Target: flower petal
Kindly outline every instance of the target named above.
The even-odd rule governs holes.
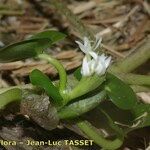
[[[84,45],[85,49],[87,52],[92,51],[91,43],[90,42],[88,38],[86,37],[84,37]]]
[[[111,60],[111,56],[106,59],[105,64],[105,65],[107,69],[110,64]]]
[[[105,74],[106,70],[110,63],[111,59],[111,57],[108,58],[104,55],[106,54],[101,54],[103,55],[98,56],[97,60],[96,64],[97,62],[97,66],[95,70],[95,71],[98,75],[102,75]]]
[[[107,58],[104,53],[99,56],[99,61],[104,62],[105,62],[106,57]]]
[[[79,47],[83,53],[84,51],[85,55],[87,53],[85,48],[83,44],[81,42],[77,41],[75,41],[79,46]]]
[[[96,63],[94,59],[92,59],[89,63],[90,72],[91,76],[95,71],[95,67]]]
[[[104,72],[105,69],[104,68],[102,64],[100,62],[95,69],[95,73],[99,75],[103,74],[101,73]]]
[[[84,76],[89,76],[90,74],[89,63],[88,65],[87,57],[84,57],[81,70],[81,74]]]
[[[92,51],[88,53],[90,54],[88,55],[90,55],[96,60],[98,56],[99,55]]]
[[[95,51],[100,45],[102,41],[102,37],[100,37],[96,36],[96,41],[93,47],[93,51]]]

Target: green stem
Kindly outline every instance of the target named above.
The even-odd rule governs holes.
[[[118,73],[114,74],[125,82],[129,84],[138,85],[150,85],[150,76],[146,75],[130,74],[132,73],[128,74],[119,73],[117,74]]]
[[[77,126],[90,138],[88,139],[93,139],[95,143],[105,149],[111,150],[118,149],[123,143],[123,139],[116,138],[116,139],[112,141],[110,140],[105,139],[102,135],[98,134],[96,130],[92,126],[89,122],[85,121],[79,121],[77,124]]]
[[[94,76],[87,77],[83,77],[80,81],[71,92],[70,92],[66,95],[66,99],[64,96],[65,102],[66,104],[72,100],[85,94],[95,89],[100,85],[102,84],[102,83],[105,79],[105,77],[104,76],[100,77],[97,75],[92,75]]]
[[[104,99],[106,95],[106,92],[105,91],[101,91],[101,92],[91,97],[89,97],[85,99],[78,101],[64,107],[60,110],[59,109],[58,115],[60,119],[64,119],[73,118],[81,115],[93,109],[99,105]]]
[[[131,87],[134,91],[134,92],[138,93],[139,92],[150,92],[150,87],[142,86],[135,85],[131,85]]]
[[[57,70],[59,74],[60,82],[59,83],[59,87],[60,93],[63,93],[65,91],[66,87],[67,77],[66,72],[63,66],[58,60],[54,58],[49,55],[45,54],[39,54],[38,57],[39,58],[43,60],[46,60],[47,61],[54,66],[55,66],[55,67]]]
[[[109,70],[111,72],[115,72],[113,73],[119,72],[117,73],[122,72],[127,73],[132,71],[138,67],[142,64],[146,62],[146,61],[150,59],[150,39],[149,39],[139,48],[138,48],[136,52],[132,53],[127,57],[121,61],[120,61],[116,63],[112,66],[111,67]]]

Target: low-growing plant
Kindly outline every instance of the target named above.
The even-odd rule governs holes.
[[[88,37],[84,37],[84,43],[77,41],[76,42],[85,55],[83,59],[82,66],[77,69],[74,73],[74,77],[67,74],[62,64],[56,59],[49,54],[47,54],[45,50],[55,43],[65,38],[66,35],[57,31],[48,30],[34,35],[28,39],[20,42],[15,43],[0,49],[0,62],[9,62],[31,58],[36,58],[46,61],[55,67],[59,75],[59,81],[53,81],[46,75],[38,69],[33,70],[29,75],[30,81],[35,89],[31,90],[25,90],[20,86],[11,87],[7,89],[0,89],[0,109],[4,109],[6,105],[14,101],[19,102],[23,100],[25,103],[29,96],[36,97],[36,89],[41,90],[41,95],[38,94],[38,97],[43,96],[43,91],[48,96],[50,101],[47,105],[49,115],[46,116],[52,120],[48,127],[41,125],[43,127],[50,130],[57,128],[58,124],[62,122],[74,124],[83,132],[83,136],[93,140],[96,144],[105,149],[117,149],[122,145],[125,137],[130,132],[138,128],[146,127],[150,125],[150,108],[148,104],[145,104],[139,101],[134,91],[129,85],[119,78],[120,73],[108,69],[113,63],[111,57],[107,57],[104,53],[99,55],[95,50],[101,45],[101,38],[96,37],[96,41],[90,41]],[[104,137],[102,130],[106,132],[109,138]],[[28,116],[34,120],[36,116],[32,114]],[[45,123],[48,118],[44,117]],[[33,102],[36,104],[36,98]]]

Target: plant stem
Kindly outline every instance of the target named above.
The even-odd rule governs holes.
[[[60,119],[63,119],[74,118],[78,116],[80,116],[85,113],[93,109],[99,105],[105,98],[106,94],[106,93],[104,90],[99,93],[91,97],[86,98],[79,101],[73,103],[64,107],[60,110],[59,109],[58,115]]]
[[[80,81],[71,92],[69,92],[66,96],[65,102],[66,104],[72,100],[85,94],[95,89],[100,85],[102,84],[102,83],[105,79],[105,77],[104,76],[100,77],[98,75],[94,75],[90,77],[83,77]]]
[[[139,48],[138,48],[136,52],[132,53],[127,57],[121,61],[118,62],[112,66],[111,67],[109,70],[111,72],[122,72],[127,73],[132,71],[138,67],[142,64],[146,62],[148,59],[149,61],[150,55],[150,39],[149,39]]]
[[[148,87],[135,85],[131,85],[131,87],[134,91],[134,92],[138,93],[139,92],[150,92],[150,88]]]
[[[114,74],[125,82],[129,84],[138,85],[150,85],[150,76],[146,75],[130,74],[132,73],[127,74],[119,73],[118,74]]]
[[[38,57],[39,58],[43,60],[46,60],[47,61],[54,66],[57,70],[59,74],[60,81],[59,82],[59,87],[60,93],[63,93],[65,91],[66,87],[67,77],[66,72],[63,66],[58,60],[54,58],[49,55],[45,54],[39,54]]]
[[[85,121],[79,121],[77,124],[77,126],[90,138],[88,139],[93,139],[95,143],[105,149],[110,150],[118,149],[123,143],[123,139],[116,138],[116,139],[112,141],[108,140],[103,137],[101,136],[103,135],[98,134],[96,130],[95,131],[93,126],[92,128],[92,126],[89,122]]]

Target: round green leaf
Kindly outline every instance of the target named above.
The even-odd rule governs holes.
[[[122,109],[129,109],[134,108],[132,107],[136,104],[137,100],[136,96],[133,90],[126,84],[115,76],[111,74],[107,74],[107,80],[105,88],[107,92],[108,95],[113,103],[117,106]]]

